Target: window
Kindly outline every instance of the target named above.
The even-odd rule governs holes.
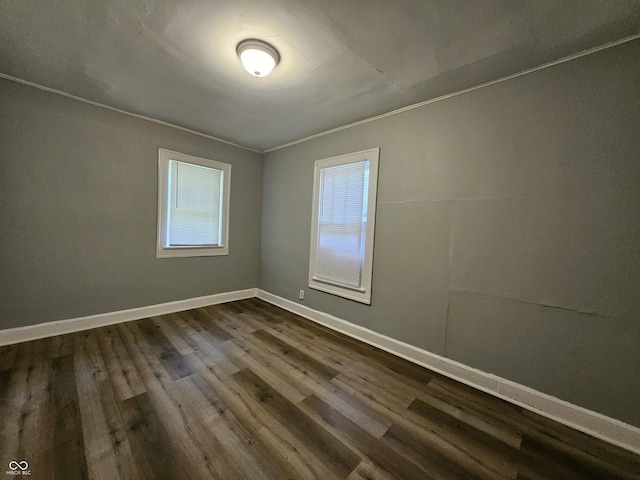
[[[373,245],[379,148],[326,159],[315,162],[309,274],[309,287],[370,305],[371,299]]]
[[[228,221],[231,165],[215,161],[163,149],[159,149],[159,179],[158,232],[156,258],[228,255]]]

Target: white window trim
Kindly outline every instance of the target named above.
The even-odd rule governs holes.
[[[228,235],[230,198],[230,186],[231,168],[230,164],[220,162],[160,148],[158,152],[158,205],[156,258],[185,257],[229,255]],[[188,246],[172,247],[164,246],[167,235],[168,200],[169,160],[181,161],[223,171],[222,191],[223,202],[221,224],[221,242],[220,246],[210,247]]]
[[[314,170],[313,206],[312,214],[308,286],[313,289],[321,291],[366,304],[371,305],[371,295],[373,268],[374,235],[377,198],[377,188],[379,153],[379,147],[366,150],[315,161]],[[322,168],[364,161],[369,160],[369,176],[367,214],[367,222],[365,230],[365,250],[362,268],[362,288],[356,289],[318,280],[315,275],[315,267],[317,260],[318,232],[318,221],[320,174]]]

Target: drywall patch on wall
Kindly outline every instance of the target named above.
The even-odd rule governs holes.
[[[446,356],[462,363],[516,382],[611,416],[634,425],[640,425],[640,412],[636,406],[640,397],[640,349],[640,325],[636,322],[630,322],[564,310],[474,292],[454,291],[450,293],[450,308],[447,326]]]
[[[400,204],[390,203],[379,203],[377,211],[377,219],[385,228],[377,228],[374,256],[374,266],[375,278],[372,297],[375,303],[375,310],[369,313],[362,325],[402,341],[415,344],[435,353],[444,354],[449,262],[448,258],[451,202],[413,202]]]
[[[630,194],[623,198],[620,191],[604,192],[605,186],[587,185],[588,191],[582,195],[572,192],[560,193],[548,198],[464,201],[457,203],[452,238],[454,254],[452,288],[472,291],[609,317],[634,321],[640,309],[640,296],[636,293],[640,281],[640,248],[630,248],[631,239],[640,237],[640,222],[634,219],[640,209],[640,196]]]

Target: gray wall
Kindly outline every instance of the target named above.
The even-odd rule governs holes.
[[[478,90],[266,154],[264,159],[259,287],[296,302],[299,289],[306,288],[304,304],[381,333],[635,425],[640,426],[640,65],[640,40]],[[366,306],[307,288],[313,161],[377,146],[381,148],[372,305]]]
[[[257,283],[261,166],[261,155],[185,132],[0,79],[0,223],[2,231],[0,258],[0,329],[108,312],[246,288],[254,288]],[[156,259],[157,165],[159,147],[231,163],[230,255],[222,257]]]

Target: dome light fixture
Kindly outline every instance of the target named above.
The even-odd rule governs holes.
[[[263,41],[255,39],[247,39],[240,42],[237,46],[236,51],[246,71],[250,74],[256,77],[264,77],[270,74],[280,60],[280,56],[277,50],[271,45]]]

